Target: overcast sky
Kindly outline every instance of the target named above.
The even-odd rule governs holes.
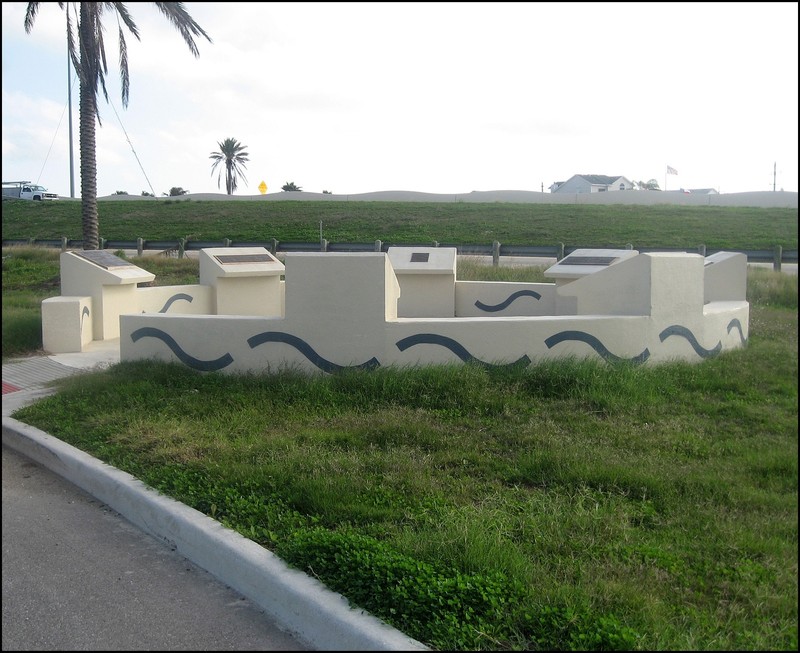
[[[258,195],[262,180],[273,194],[289,181],[306,191],[345,194],[398,190],[453,194],[494,190],[542,190],[575,174],[622,175],[634,181],[656,179],[662,188],[715,188],[723,193],[772,190],[798,191],[798,3],[234,3],[186,2],[185,7],[213,40],[197,39],[200,55],[194,58],[180,35],[150,2],[127,4],[140,31],[141,41],[126,31],[131,82],[129,107],[123,109],[120,96],[116,14],[106,14],[109,103],[100,101],[102,126],[97,132],[98,194],[154,192],[158,197],[178,186],[192,193],[225,193],[209,157],[227,137],[246,145],[250,160],[235,195]],[[70,196],[69,135],[65,13],[54,3],[42,3],[31,34],[24,33],[25,2],[2,2],[2,179],[32,180],[64,196]],[[74,195],[80,196],[78,84],[72,90]],[[665,175],[670,165],[679,175]]]

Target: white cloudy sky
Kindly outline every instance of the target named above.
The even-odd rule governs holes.
[[[798,191],[798,3],[211,3],[187,2],[185,7],[214,41],[197,40],[201,56],[195,59],[179,34],[151,3],[127,3],[141,33],[141,41],[127,33],[131,82],[129,107],[121,108],[117,59],[117,23],[114,13],[106,15],[110,104],[100,102],[103,125],[97,132],[98,194],[155,192],[158,197],[176,185],[194,193],[221,192],[208,155],[228,136],[246,145],[251,157],[236,195],[257,195],[262,179],[272,194],[291,181],[306,191],[345,194],[397,190],[455,194],[492,190],[540,190],[577,174],[623,175],[635,181],[653,179],[669,189],[712,187],[723,193],[765,190],[779,189]],[[24,33],[25,3],[2,2],[2,179],[31,180],[69,197],[70,191],[65,14],[55,3],[43,3],[31,34]],[[77,83],[72,91],[75,196],[80,196]],[[680,174],[665,176],[667,164]]]

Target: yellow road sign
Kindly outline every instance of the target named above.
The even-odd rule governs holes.
[[[261,194],[265,194],[267,191],[267,184],[262,180],[258,187],[258,188],[261,193]]]

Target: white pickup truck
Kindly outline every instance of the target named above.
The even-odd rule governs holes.
[[[41,201],[45,200],[50,201],[59,199],[58,194],[50,192],[42,186],[26,181],[4,182],[2,184],[2,193],[4,197],[12,197],[16,198]]]

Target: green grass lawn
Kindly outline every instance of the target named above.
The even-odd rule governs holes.
[[[319,242],[321,222],[324,238],[333,243],[371,243],[378,239],[389,244],[492,244],[495,240],[505,245],[596,247],[656,247],[697,249],[701,244],[712,250],[771,250],[779,244],[785,250],[798,250],[798,209],[662,205],[651,206],[484,203],[295,201],[269,202],[162,199],[150,201],[103,201],[98,204],[100,236],[107,240],[134,241],[138,238],[152,240],[221,242],[227,238],[235,242]],[[29,202],[3,201],[2,221],[3,239],[81,240],[80,202]]]
[[[59,382],[59,392],[17,412],[15,416],[123,470],[261,544],[412,637],[440,650],[797,650],[797,560],[797,276],[750,269],[747,292],[751,307],[748,346],[703,362],[639,366],[567,359],[516,369],[493,370],[471,365],[345,373],[311,378],[290,373],[238,376],[196,372],[179,364],[128,362]],[[29,322],[14,330],[24,333],[34,329],[39,298],[58,294],[57,253],[23,250],[3,251],[3,351],[6,356],[7,320],[26,304]],[[196,260],[145,258],[135,263],[155,273],[159,283],[197,283]],[[459,263],[459,278],[541,280],[541,268],[495,268]]]

